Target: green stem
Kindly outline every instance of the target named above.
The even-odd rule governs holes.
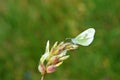
[[[42,75],[41,80],[44,80],[45,76],[46,75]]]

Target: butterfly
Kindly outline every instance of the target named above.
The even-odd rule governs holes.
[[[90,28],[86,30],[81,33],[76,37],[71,39],[72,43],[84,46],[89,46],[92,42],[94,40],[95,30],[94,28]]]

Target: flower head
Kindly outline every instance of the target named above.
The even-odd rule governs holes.
[[[39,64],[38,69],[41,73],[42,75],[46,73],[51,73],[55,71],[57,67],[61,65],[62,64],[64,60],[68,59],[70,56],[71,55],[67,55],[67,52],[71,50],[77,49],[78,47],[79,46],[71,43],[66,43],[62,42],[58,44],[58,42],[55,42],[55,43],[52,47],[50,51],[49,50],[49,40],[48,40],[46,45],[46,49],[45,52],[40,59],[40,63]],[[45,62],[46,60],[46,64]]]

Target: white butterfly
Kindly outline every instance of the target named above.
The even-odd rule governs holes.
[[[92,42],[94,38],[95,33],[95,29],[94,28],[90,28],[81,33],[76,37],[71,39],[72,43],[77,44],[84,46],[89,46]]]

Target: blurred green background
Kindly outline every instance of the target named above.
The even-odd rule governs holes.
[[[80,46],[80,48],[74,51],[68,53],[72,56],[64,62],[64,64],[59,67],[56,72],[53,73],[46,76],[46,80],[120,80],[120,0],[0,0],[0,80],[40,80],[41,75],[38,71],[37,66],[38,68],[39,59],[44,52],[47,40],[50,40],[51,47],[55,41],[63,41],[65,38],[74,37],[83,31],[91,27],[96,28],[96,33],[95,38],[92,44],[88,47],[84,47]]]

